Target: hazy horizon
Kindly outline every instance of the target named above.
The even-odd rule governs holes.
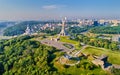
[[[120,4],[119,6],[120,1],[118,0],[0,0],[0,20],[33,20],[50,19],[59,19],[66,16],[66,17],[73,18],[101,18],[116,19],[120,19],[120,8],[119,10]]]

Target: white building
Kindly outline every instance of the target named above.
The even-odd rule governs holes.
[[[118,26],[118,20],[112,20],[113,25],[111,26]]]
[[[31,35],[31,31],[28,25],[27,26],[27,27],[25,31],[24,35]]]

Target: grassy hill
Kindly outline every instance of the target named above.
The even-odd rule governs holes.
[[[94,47],[88,47],[82,51],[83,53],[87,54],[91,54],[100,56],[100,55],[104,54],[108,56],[108,61],[113,64],[119,64],[120,66],[120,58],[119,60],[120,56],[120,52],[114,51],[113,51],[106,49]]]
[[[70,66],[62,64],[59,62],[59,58],[64,54],[63,52],[59,52],[56,48],[44,45],[37,41],[35,39],[33,36],[23,36],[8,40],[1,40],[0,43],[0,75],[81,75],[79,74],[85,75],[89,74],[98,75],[102,74],[103,75],[109,75],[109,73],[103,70],[99,67],[98,67],[93,64],[86,58],[81,58],[80,63],[74,66]],[[105,52],[110,56],[111,56],[109,60],[110,62],[115,63],[119,63],[119,53],[116,52],[107,52],[106,50],[102,52],[100,51],[103,51],[96,48],[94,48],[89,47],[84,50],[85,53],[95,53],[99,55]],[[111,61],[114,59],[116,59],[115,61]],[[94,52],[94,51],[98,51],[99,52]],[[71,40],[66,40],[69,41]],[[71,44],[73,41],[72,39],[72,41]],[[116,55],[114,54],[116,53]],[[74,42],[75,44],[75,41]]]
[[[81,49],[79,41],[71,40],[70,37],[65,36],[61,36],[60,39],[61,42],[69,43],[74,45],[76,50],[80,50]]]
[[[109,73],[103,70],[99,67],[98,67],[93,64],[88,60],[84,58],[81,60],[80,59],[80,63],[74,66],[66,66],[59,63],[59,61],[55,62],[54,63],[55,69],[56,67],[58,69],[58,73],[59,71],[61,74],[61,72],[65,74],[66,75],[109,75]]]

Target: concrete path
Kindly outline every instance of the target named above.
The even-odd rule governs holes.
[[[87,45],[86,45],[82,47],[82,49],[77,52],[73,55],[75,57],[83,50],[87,47],[89,46]]]
[[[64,52],[69,52],[75,49],[73,48],[75,47],[71,44],[73,47],[72,49],[70,49],[66,47],[63,45],[65,43],[57,41],[53,41],[49,39],[45,39],[40,41],[43,45],[44,44],[55,47],[58,49],[62,50]]]

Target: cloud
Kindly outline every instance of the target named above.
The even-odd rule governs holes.
[[[61,8],[66,6],[64,5],[46,5],[41,7],[44,9],[45,9],[49,10]]]
[[[46,5],[41,8],[46,9],[48,9],[49,10],[58,8],[58,6],[56,5]]]

